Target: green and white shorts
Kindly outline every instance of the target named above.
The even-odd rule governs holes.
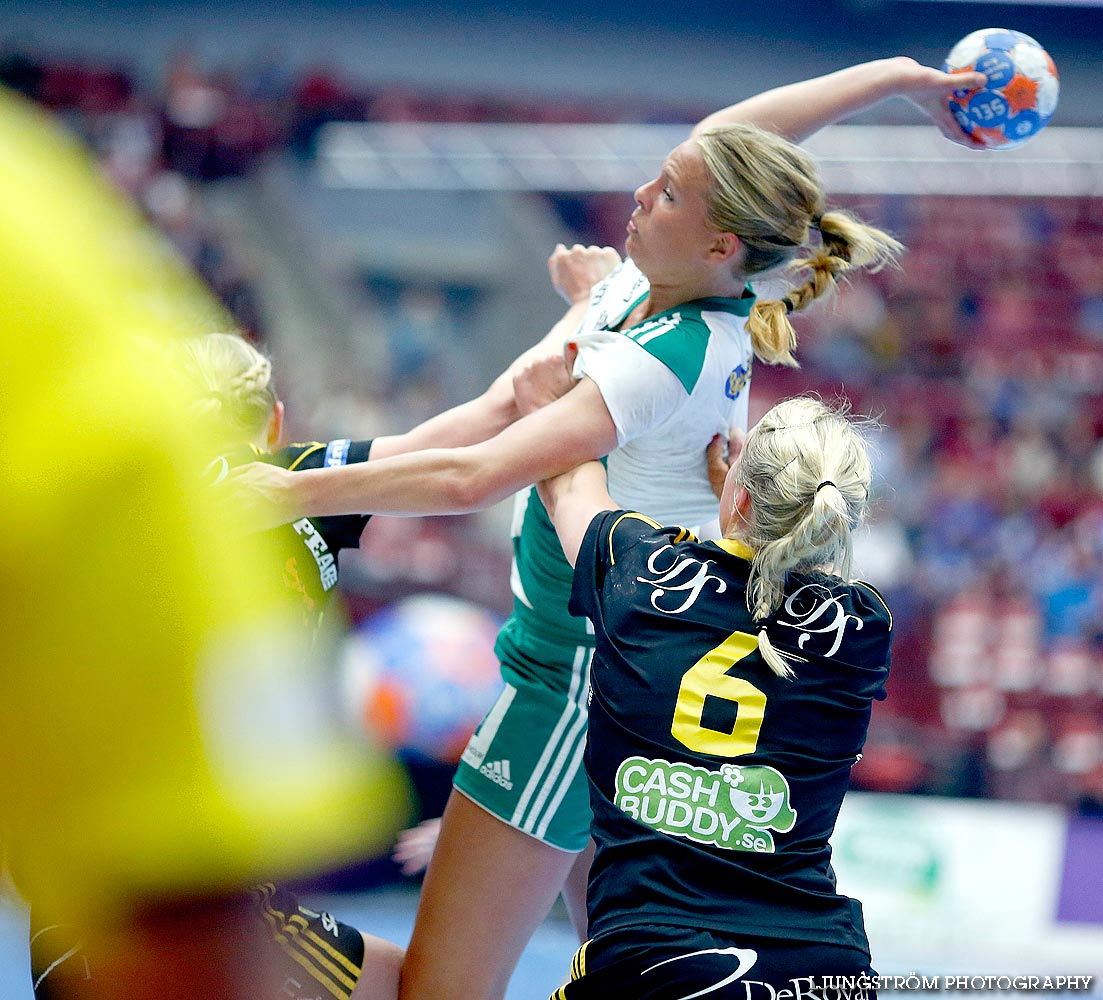
[[[589,672],[594,647],[586,645],[575,647],[568,683],[562,691],[528,681],[508,668],[502,670],[507,682],[504,690],[469,741],[454,778],[454,787],[473,802],[514,828],[560,850],[575,853],[583,850],[588,842],[591,816],[587,783],[583,762],[588,718]]]

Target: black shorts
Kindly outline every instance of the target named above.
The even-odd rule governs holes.
[[[292,892],[267,883],[249,891],[254,917],[264,925],[263,939],[270,943],[272,951],[263,965],[270,968],[274,963],[281,987],[275,997],[265,997],[258,991],[256,1000],[347,1000],[359,979],[364,958],[364,939],[360,932],[327,914],[304,908]],[[101,995],[93,980],[100,978],[85,954],[82,930],[71,925],[47,924],[32,907],[31,934],[32,973],[36,1000]]]
[[[39,911],[32,907],[31,914],[30,940],[32,983],[36,1000],[50,1000],[62,996],[79,997],[92,995],[91,974],[84,948],[82,936],[77,928],[71,925],[44,922]]]
[[[833,945],[776,938],[708,932],[668,925],[630,927],[606,933],[584,944],[572,959],[571,981],[553,994],[550,1000],[679,1000],[691,996],[704,996],[712,1000],[772,1000],[782,988],[795,1000],[875,1000],[876,993],[868,979],[873,976],[868,950],[854,945]]]
[[[279,1000],[313,1000],[320,996],[328,1000],[347,1000],[358,982],[364,958],[364,940],[360,931],[335,919],[328,913],[314,911],[302,906],[291,891],[266,883],[251,890],[270,937],[276,947],[279,972],[284,981]]]

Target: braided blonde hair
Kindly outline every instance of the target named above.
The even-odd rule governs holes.
[[[277,401],[277,396],[271,380],[271,363],[261,352],[237,334],[214,333],[186,339],[181,346],[181,375],[185,380],[193,400],[192,409],[198,419],[213,429],[220,444],[227,445],[254,442],[266,427]]]
[[[709,176],[708,219],[712,228],[738,236],[744,249],[737,262],[741,276],[749,277],[785,264],[793,272],[810,271],[809,277],[778,300],[756,301],[745,325],[756,355],[764,362],[795,366],[796,334],[788,318],[790,312],[802,309],[834,289],[844,274],[855,267],[876,270],[894,261],[903,248],[894,238],[843,210],[825,211],[825,196],[814,160],[802,149],[780,136],[750,124],[740,123],[707,129],[698,139]],[[808,246],[813,228],[820,232],[821,242],[817,248]],[[796,256],[805,247],[809,253]]]
[[[769,410],[747,435],[735,474],[737,482],[746,488],[751,500],[749,519],[735,519],[728,530],[754,550],[748,583],[747,606],[756,621],[765,619],[781,605],[789,572],[822,569],[850,582],[853,533],[867,513],[872,470],[864,431],[873,421],[852,419],[845,404],[833,407],[814,397],[799,397],[782,401]],[[759,648],[770,667],[781,676],[792,676],[792,670],[770,643],[764,628],[759,635]]]

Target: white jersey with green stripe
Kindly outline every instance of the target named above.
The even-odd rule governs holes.
[[[618,446],[607,458],[610,496],[623,508],[644,512],[664,524],[701,525],[717,518],[717,500],[708,481],[705,450],[714,434],[746,426],[753,351],[744,325],[755,298],[749,287],[740,298],[715,297],[690,301],[622,330],[617,328],[649,292],[647,279],[629,258],[594,290],[589,308],[574,339],[580,348],[574,375],[589,377],[598,385],[617,430]],[[578,644],[592,643],[592,632],[586,619],[571,618],[566,610],[573,576],[539,498],[531,488],[516,495],[513,525],[514,561],[512,575],[514,614],[498,641],[498,655],[521,675],[529,675],[534,646],[562,645],[565,660]]]

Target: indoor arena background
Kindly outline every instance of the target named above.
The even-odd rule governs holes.
[[[621,245],[633,191],[697,117],[759,90],[877,56],[903,54],[937,65],[955,40],[977,27],[1008,26],[1034,35],[1056,60],[1062,95],[1053,125],[1018,153],[976,153],[949,145],[904,102],[889,102],[808,143],[823,161],[828,190],[908,246],[901,269],[854,279],[833,302],[798,318],[800,370],[755,369],[751,417],[785,394],[812,388],[879,417],[876,514],[860,546],[858,572],[883,590],[897,618],[892,675],[833,841],[841,888],[862,898],[879,971],[903,974],[1103,974],[1103,62],[1103,7],[1093,5],[882,2],[692,5],[564,0],[508,10],[477,0],[459,14],[442,4],[137,3],[0,2],[0,81],[44,105],[94,150],[107,174],[137,201],[231,311],[239,327],[272,354],[294,441],[396,432],[475,393],[561,314],[544,263],[555,242]],[[504,507],[476,516],[374,521],[368,546],[343,558],[348,640],[336,659],[348,716],[392,739],[410,773],[424,818],[440,811],[458,748],[497,690],[489,637],[509,606],[509,515]],[[338,917],[405,944],[418,885],[381,856],[313,884]],[[528,950],[508,996],[541,997],[563,981],[574,945],[565,917],[555,911]],[[0,907],[0,997],[30,998],[19,912]]]

